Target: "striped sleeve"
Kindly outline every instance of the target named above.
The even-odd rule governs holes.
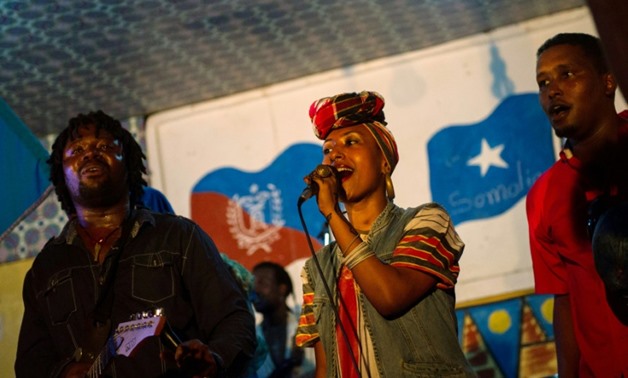
[[[428,204],[415,214],[414,218],[405,225],[404,235],[395,249],[391,262],[391,266],[408,268],[425,272],[437,278],[437,287],[441,289],[453,288],[459,274],[459,260],[464,248],[464,244],[455,230],[449,216],[443,207],[437,204]]]
[[[309,276],[306,266],[304,266],[301,272],[301,278],[303,285],[303,300],[299,322],[296,334],[296,345],[300,347],[312,347],[319,339],[319,333],[316,325],[316,321],[313,309],[314,289],[310,283]]]

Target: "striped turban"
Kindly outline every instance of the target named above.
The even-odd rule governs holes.
[[[399,159],[397,145],[392,134],[387,128],[383,110],[384,100],[382,96],[376,92],[368,91],[363,91],[359,93],[345,93],[317,100],[310,107],[309,114],[316,137],[324,141],[331,131],[336,129],[353,126],[364,125],[372,135],[383,153],[386,160],[393,171]]]

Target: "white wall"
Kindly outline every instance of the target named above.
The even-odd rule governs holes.
[[[486,118],[502,100],[491,93],[490,46],[494,44],[505,64],[506,75],[514,85],[514,94],[536,92],[535,73],[535,50],[548,38],[559,32],[574,31],[596,34],[588,9],[584,7],[578,9],[503,28],[431,48],[311,76],[224,98],[152,115],[146,122],[147,148],[151,171],[151,184],[166,194],[179,214],[189,216],[190,191],[198,180],[212,170],[223,167],[234,167],[246,171],[255,171],[264,167],[289,146],[298,142],[319,143],[312,134],[307,113],[312,100],[347,91],[375,90],[386,98],[385,110],[389,126],[397,140],[400,152],[400,162],[393,177],[397,194],[396,203],[403,207],[414,206],[431,200],[425,144],[443,126],[475,123]],[[464,222],[457,227],[467,246],[461,262],[461,273],[457,287],[458,301],[464,301],[533,287],[525,211],[525,201],[521,200],[506,213],[488,219]],[[296,278],[301,261],[289,268]]]

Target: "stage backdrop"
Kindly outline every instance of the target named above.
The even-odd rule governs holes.
[[[165,193],[178,213],[192,218],[211,234],[220,249],[249,268],[261,260],[274,260],[286,265],[296,282],[303,260],[311,254],[299,215],[297,199],[304,186],[302,178],[321,161],[320,142],[313,136],[307,110],[314,99],[347,91],[375,90],[384,96],[388,125],[399,145],[400,162],[393,176],[399,206],[406,207],[429,201],[439,202],[448,209],[466,245],[457,290],[459,302],[495,295],[531,289],[533,285],[525,211],[525,196],[533,181],[555,161],[558,143],[538,104],[535,76],[535,50],[542,42],[558,32],[571,31],[595,33],[588,9],[582,8],[510,26],[424,50],[336,70],[229,97],[156,114],[146,120],[147,151],[150,163],[151,184]],[[303,215],[315,249],[325,242],[325,224],[311,200],[303,204]]]
[[[300,297],[299,271],[310,250],[298,217],[297,198],[304,185],[300,179],[320,161],[320,144],[311,133],[306,113],[312,100],[342,91],[377,90],[387,98],[386,113],[401,148],[401,162],[393,177],[400,206],[413,206],[433,199],[448,207],[467,246],[457,291],[460,340],[467,357],[481,376],[508,377],[545,377],[556,372],[551,320],[552,297],[531,295],[532,283],[523,197],[539,171],[551,163],[557,143],[535,103],[534,50],[545,38],[562,31],[596,32],[585,7],[421,51],[309,77],[223,99],[158,114],[147,119],[149,138],[147,146],[153,185],[166,192],[178,213],[192,217],[210,232],[222,250],[249,266],[264,259],[285,263],[295,282],[296,298]],[[21,283],[33,257],[51,235],[57,234],[66,219],[53,194],[19,223],[12,217],[15,225],[0,244],[0,274],[7,283],[0,288],[0,369],[6,377],[12,376],[18,329],[22,314]],[[302,206],[314,249],[325,242],[325,227],[311,200]],[[132,120],[130,130],[137,130],[137,120]],[[625,102],[618,97],[618,106],[625,109]]]

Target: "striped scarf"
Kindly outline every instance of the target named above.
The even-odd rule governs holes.
[[[399,160],[398,150],[394,137],[387,127],[383,110],[384,100],[382,96],[376,92],[368,91],[363,91],[359,93],[345,93],[319,99],[310,106],[309,114],[316,137],[323,140],[327,137],[332,130],[352,126],[362,125],[366,127],[374,138],[391,168],[393,171]]]

